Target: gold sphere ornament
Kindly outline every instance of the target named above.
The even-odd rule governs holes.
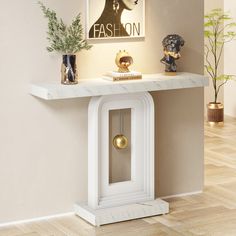
[[[123,73],[125,73],[130,72],[128,67],[132,65],[133,63],[133,59],[128,52],[124,50],[125,51],[121,51],[121,50],[117,53],[115,61],[117,66],[118,66],[118,72]]]
[[[122,134],[120,134],[116,135],[113,139],[113,146],[117,149],[126,149],[128,146],[128,140],[126,136]]]

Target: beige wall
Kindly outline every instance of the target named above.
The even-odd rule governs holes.
[[[47,102],[28,95],[30,82],[60,80],[60,57],[55,54],[48,54],[45,50],[47,43],[45,34],[47,25],[35,1],[24,1],[10,0],[1,2],[0,14],[1,48],[0,70],[1,74],[0,99],[1,114],[0,131],[0,222],[4,222],[73,211],[73,202],[86,200],[87,194],[87,107],[89,98]],[[147,0],[146,5],[146,36],[145,40],[118,42],[112,42],[102,41],[94,46],[91,51],[85,51],[79,54],[79,70],[82,78],[97,77],[114,66],[114,56],[119,49],[128,49],[135,59],[135,68],[145,73],[153,73],[163,71],[163,66],[159,61],[162,56],[161,40],[169,33],[179,33],[185,38],[186,44],[182,52],[183,58],[178,62],[179,70],[199,73],[203,73],[203,0]],[[156,191],[158,196],[163,196],[201,190],[203,182],[203,89],[196,89],[169,91],[152,93],[156,103]],[[58,14],[69,22],[74,15],[80,10],[85,18],[85,1],[79,0],[58,1],[44,0],[46,4],[56,10]]]
[[[209,13],[211,10],[216,8],[220,8],[224,9],[224,0],[205,0],[204,2],[205,14]],[[205,104],[209,103],[214,101],[214,90],[211,79],[210,82],[209,87],[206,87],[205,90]],[[218,101],[220,102],[224,102],[224,88],[222,88],[221,91],[218,96]],[[222,73],[224,72],[224,57],[222,57],[222,62],[221,60],[219,72]],[[205,113],[206,111],[206,105],[205,107]],[[209,76],[208,74],[205,75]]]
[[[156,192],[158,196],[168,196],[180,193],[186,193],[198,191],[201,191],[203,186],[203,177],[204,173],[203,166],[203,139],[204,141],[203,132],[204,134],[203,125],[203,89],[191,89],[187,90],[166,91],[159,93],[154,93],[156,116],[156,171]]]
[[[224,89],[225,93],[224,95],[225,103],[225,114],[231,116],[236,117],[236,101],[235,97],[236,91],[236,81],[230,81],[225,85]],[[233,41],[225,45],[224,64],[224,72],[225,74],[236,75],[236,70],[235,65],[236,57],[235,53],[236,49],[236,41]],[[228,11],[230,14],[234,19],[236,22],[236,4],[235,0],[225,0],[225,11]]]

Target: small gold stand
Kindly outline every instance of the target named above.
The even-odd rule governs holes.
[[[176,76],[177,74],[177,72],[165,72],[165,75],[168,76]]]

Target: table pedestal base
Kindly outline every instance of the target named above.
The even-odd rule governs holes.
[[[155,199],[157,200],[151,201],[126,205],[108,208],[99,209],[95,210],[88,207],[87,204],[83,204],[83,203],[75,205],[75,213],[79,216],[93,225],[98,226],[113,223],[130,220],[148,217],[152,216],[165,214],[169,213],[169,203],[166,202],[160,199]]]

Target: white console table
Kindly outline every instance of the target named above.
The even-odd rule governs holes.
[[[89,105],[88,140],[89,149],[88,152],[88,201],[85,203],[79,203],[75,205],[75,213],[92,224],[97,226],[105,224],[157,215],[169,213],[169,204],[161,199],[155,199],[154,192],[154,163],[155,159],[154,150],[154,105],[152,97],[148,92],[155,91],[201,87],[208,86],[208,80],[205,76],[188,73],[178,73],[177,76],[166,76],[162,74],[156,74],[144,75],[142,80],[113,82],[98,78],[94,79],[80,80],[78,84],[69,86],[58,83],[42,83],[32,84],[30,93],[35,96],[47,100],[51,100],[86,97],[92,97]],[[131,175],[130,180],[116,183],[109,183],[109,176],[109,112],[121,109],[131,109],[131,139],[130,143],[131,155]]]

